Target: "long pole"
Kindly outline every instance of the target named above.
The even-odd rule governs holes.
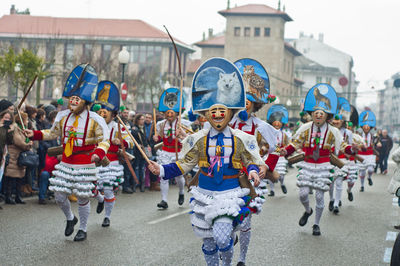
[[[122,82],[120,83],[124,83],[124,79],[125,69],[125,64],[122,64]]]
[[[119,116],[118,115],[116,116],[119,121],[123,127],[124,127],[128,134],[131,138],[135,144],[139,151],[142,155],[148,164],[150,164],[150,161],[145,153],[140,146],[136,140],[132,135],[127,127]]]

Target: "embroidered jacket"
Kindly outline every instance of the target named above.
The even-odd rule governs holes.
[[[219,132],[214,129],[204,129],[194,134],[189,136],[183,141],[182,158],[175,163],[164,165],[162,167],[160,176],[165,179],[169,179],[183,174],[190,171],[198,164],[200,168],[199,183],[199,187],[210,190],[219,191],[235,188],[239,186],[239,172],[244,168],[247,172],[259,170],[258,166],[265,165],[260,156],[257,143],[254,137],[239,130],[235,130],[228,127],[223,131],[224,153],[218,158],[218,149],[222,147],[217,145],[217,138]],[[223,168],[223,175],[218,179],[216,171],[216,164]]]
[[[119,145],[116,145],[112,144],[112,140],[117,139],[119,139],[120,134],[118,130],[118,123],[114,121],[112,121],[107,125],[108,127],[110,132],[109,137],[110,146],[107,153],[107,158],[111,161],[117,161],[118,159],[118,155],[117,153],[119,149]],[[122,138],[123,140],[123,145],[127,148],[133,148],[134,144],[132,139],[130,137],[126,130],[121,126],[120,126]]]
[[[298,149],[302,149],[305,153],[305,162],[314,163],[324,163],[330,161],[330,153],[334,152],[337,156],[340,150],[341,151],[346,154],[353,155],[351,148],[351,146],[344,142],[341,134],[339,130],[331,125],[327,123],[320,127],[321,132],[319,138],[319,143],[316,143],[317,136],[316,135],[318,127],[312,122],[307,123],[302,125],[293,137],[291,143],[286,147],[287,155],[291,154]],[[313,157],[313,153],[317,148],[317,144],[319,147],[319,158],[315,161]]]
[[[363,143],[366,147],[366,149],[362,150],[357,154],[361,155],[372,155],[374,154],[373,143],[373,138],[371,133],[369,131],[366,135],[363,131],[361,136],[363,140]]]
[[[85,110],[78,116],[78,126],[73,129],[73,125],[76,120],[76,116],[69,110],[65,110],[58,113],[52,126],[50,129],[35,131],[34,132],[33,140],[51,140],[60,137],[64,148],[64,151],[62,161],[71,164],[91,164],[91,154],[93,153],[97,155],[102,159],[106,154],[110,146],[110,143],[108,139],[110,133],[107,125],[104,119],[94,112]],[[75,136],[73,143],[72,155],[66,157],[65,148],[70,139],[71,135]]]
[[[159,141],[163,141],[163,145],[162,150],[169,152],[175,152],[175,142],[176,130],[178,122],[178,118],[177,118],[171,123],[173,124],[170,123],[165,119],[161,121],[157,122],[156,129],[159,137]],[[191,123],[188,121],[183,119],[182,118],[181,123],[186,126],[190,126]],[[180,152],[182,145],[181,141],[178,138],[178,151],[176,152]]]

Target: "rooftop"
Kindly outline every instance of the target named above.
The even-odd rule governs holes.
[[[278,10],[266,5],[260,4],[249,4],[247,5],[241,6],[223,10],[219,11],[218,13],[225,17],[228,16],[236,16],[240,15],[245,16],[274,16],[281,17],[285,20],[288,21],[292,21],[292,18],[286,13],[282,11]]]
[[[214,36],[206,40],[195,43],[195,45],[199,46],[200,47],[219,47],[223,48],[225,44],[225,36],[223,35],[219,35],[221,36]]]

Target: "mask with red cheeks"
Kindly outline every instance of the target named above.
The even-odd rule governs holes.
[[[103,117],[108,125],[109,122],[110,123],[112,118],[111,111],[109,111],[106,109],[101,109],[97,112],[99,115],[99,116]]]
[[[278,130],[282,128],[282,122],[278,121],[274,121],[272,124],[273,127]]]
[[[367,134],[370,130],[371,129],[369,125],[365,125],[363,126],[362,127],[362,128],[365,134],[366,133]]]
[[[71,111],[73,113],[76,115],[77,115],[83,112],[84,108],[85,110],[86,101],[77,96],[74,95],[69,98],[69,102],[68,107]]]
[[[233,115],[232,110],[228,109],[226,106],[222,105],[215,105],[207,111],[205,115],[208,121],[211,125],[212,127],[218,131],[223,131],[231,120]]]
[[[317,110],[312,112],[312,119],[315,124],[319,127],[320,127],[326,122],[328,115],[328,114],[321,110]]]
[[[170,122],[173,122],[176,118],[177,115],[175,114],[177,113],[172,110],[169,110],[165,112],[165,119]]]

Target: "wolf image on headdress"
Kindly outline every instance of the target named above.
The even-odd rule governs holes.
[[[217,83],[218,88],[217,97],[217,101],[218,103],[222,103],[228,105],[232,105],[236,104],[240,101],[241,97],[241,85],[238,77],[236,72],[235,72],[227,74],[225,73],[220,73],[219,75],[219,79]]]
[[[164,104],[170,108],[172,108],[177,104],[178,100],[178,93],[171,92],[167,92],[165,95],[164,102]]]
[[[316,86],[313,93],[316,101],[316,107],[321,107],[320,104],[321,102],[324,103],[328,110],[332,109],[331,108],[331,103],[329,98],[321,94],[318,88]]]

